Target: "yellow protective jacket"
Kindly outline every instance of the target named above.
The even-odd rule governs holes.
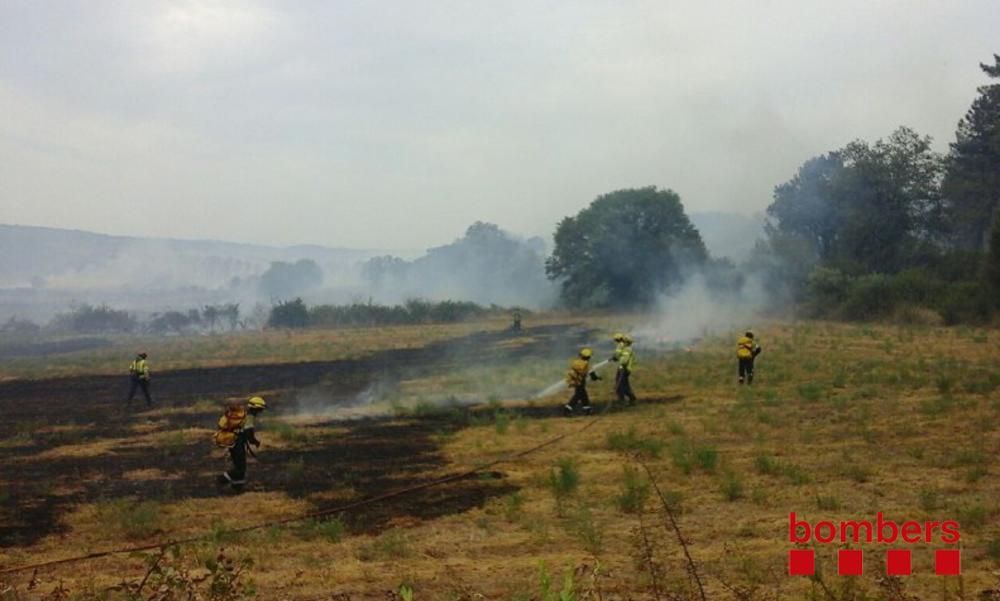
[[[612,360],[616,362],[620,361],[625,344],[622,342],[618,342],[615,349]]]
[[[588,374],[590,371],[589,361],[585,360],[581,358],[577,358],[571,362],[570,369],[567,373],[566,378],[567,384],[571,387],[578,387],[585,386]]]
[[[130,364],[129,371],[130,375],[144,380],[148,380],[150,376],[149,372],[149,368],[146,360],[137,358]]]
[[[624,345],[621,350],[618,360],[620,368],[630,372],[633,371],[635,364],[635,351],[631,345]]]
[[[737,356],[741,359],[748,359],[754,357],[754,340],[746,336],[743,336],[739,338],[737,345]]]

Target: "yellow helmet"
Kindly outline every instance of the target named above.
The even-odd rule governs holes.
[[[622,335],[622,341],[626,343],[627,344],[632,344],[633,340],[630,335]]]
[[[249,399],[248,403],[248,407],[255,409],[266,409],[266,403],[264,399],[259,396],[254,396]]]
[[[613,336],[613,341],[617,342],[621,342],[624,339],[625,335],[621,333],[615,333]]]
[[[588,359],[592,357],[592,350],[589,348],[584,348],[580,350],[579,356],[584,359]]]

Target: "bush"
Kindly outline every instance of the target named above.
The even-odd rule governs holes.
[[[823,391],[823,387],[821,384],[813,382],[808,382],[798,385],[797,390],[798,394],[801,399],[807,401],[816,401],[820,399]]]
[[[161,518],[160,505],[154,501],[132,502],[126,499],[122,499],[100,504],[97,509],[97,516],[107,530],[117,531],[127,539],[145,539],[161,531]]]
[[[839,270],[821,267],[814,270],[808,277],[807,298],[817,313],[827,313],[841,305],[847,298],[850,292],[851,278]]]
[[[304,522],[297,528],[296,533],[301,539],[309,541],[320,539],[333,543],[338,543],[343,537],[345,530],[344,524],[338,518],[332,518],[323,520],[309,520]]]
[[[334,328],[345,327],[371,327],[436,323],[454,323],[482,317],[492,313],[507,313],[505,308],[493,306],[487,308],[471,302],[446,300],[439,302],[433,302],[420,299],[410,299],[403,305],[389,306],[371,303],[355,303],[348,305],[319,305],[309,308],[307,320],[310,326]]]
[[[105,305],[95,307],[88,304],[83,304],[73,309],[70,313],[58,315],[52,322],[52,327],[57,330],[79,333],[128,333],[134,331],[136,327],[136,320],[127,311],[113,309]]]
[[[810,274],[807,295],[808,305],[814,315],[839,317],[848,320],[872,320],[890,317],[897,323],[935,325],[942,319],[946,324],[987,322],[991,313],[993,301],[988,286],[978,274],[983,255],[970,254],[939,257],[920,268],[910,269],[894,274],[871,274],[852,276],[835,269],[819,267]]]
[[[305,304],[300,297],[290,301],[282,301],[272,307],[268,321],[268,326],[278,328],[303,328],[308,325],[309,317],[308,311]]]
[[[718,452],[713,446],[699,446],[694,449],[694,456],[699,466],[706,472],[713,472],[718,462]]]
[[[727,472],[724,476],[721,488],[724,498],[731,503],[744,497],[744,486],[742,481],[736,473],[732,472]]]
[[[988,320],[991,312],[992,301],[985,286],[976,282],[961,282],[948,287],[940,302],[940,312],[946,324],[951,325],[959,323],[981,323]]]
[[[638,434],[634,424],[626,431],[616,431],[612,432],[607,435],[607,445],[609,449],[622,452],[632,451],[652,457],[659,457],[663,447],[663,442],[655,438],[649,437],[643,437]]]
[[[603,545],[603,530],[599,521],[595,520],[590,510],[586,507],[579,507],[572,515],[569,519],[567,525],[571,532],[574,533],[588,551],[593,555],[597,555],[601,552]]]
[[[874,274],[859,277],[851,284],[849,293],[839,311],[847,320],[873,320],[886,316],[893,308],[897,301],[896,292],[889,277],[881,274]]]
[[[357,551],[357,557],[362,561],[369,561],[395,559],[402,559],[408,557],[412,554],[409,541],[400,531],[395,530],[391,530],[372,541],[359,547]]]
[[[634,467],[627,465],[624,469],[622,487],[622,492],[616,499],[616,503],[619,509],[625,513],[640,513],[644,506],[645,502],[649,495],[650,485],[639,473]]]
[[[549,474],[549,486],[555,498],[558,511],[562,511],[563,502],[567,498],[575,493],[579,485],[580,476],[574,461],[570,458],[561,458],[556,467],[552,468]]]

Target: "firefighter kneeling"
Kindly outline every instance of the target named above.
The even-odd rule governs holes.
[[[219,418],[217,431],[214,436],[215,445],[223,448],[227,448],[233,467],[218,477],[217,482],[221,485],[229,485],[235,490],[241,490],[246,481],[247,453],[254,454],[249,448],[250,444],[259,449],[260,442],[255,435],[255,422],[256,416],[266,409],[266,403],[263,398],[256,396],[249,399],[246,405],[238,404],[227,407],[225,414]]]

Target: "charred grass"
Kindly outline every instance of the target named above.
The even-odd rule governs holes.
[[[412,408],[383,423],[323,428],[280,426],[270,434],[284,443],[250,466],[262,484],[238,497],[199,494],[192,488],[177,484],[171,500],[121,495],[109,500],[77,498],[77,509],[58,518],[63,529],[28,545],[0,549],[0,564],[9,565],[132,541],[211,530],[217,535],[192,548],[192,558],[211,556],[222,542],[231,556],[252,559],[254,585],[261,598],[306,598],[337,593],[353,599],[398,597],[404,586],[417,598],[557,598],[565,590],[582,599],[598,590],[605,598],[697,598],[681,548],[665,520],[668,506],[685,537],[710,599],[900,599],[877,574],[878,547],[867,546],[872,562],[863,579],[835,577],[834,547],[817,547],[822,581],[785,577],[788,512],[810,520],[874,519],[877,510],[896,521],[956,519],[962,525],[963,579],[934,577],[931,545],[915,547],[913,576],[902,581],[904,592],[922,599],[973,598],[997,585],[993,574],[1000,566],[1000,490],[993,465],[999,449],[997,388],[1000,380],[993,332],[937,328],[773,323],[758,327],[763,348],[754,387],[737,388],[731,333],[704,339],[689,353],[644,354],[633,383],[641,399],[637,407],[592,418],[558,418],[557,400],[486,403],[476,411],[441,408],[435,395],[484,381],[482,365],[417,377],[399,397]],[[475,478],[363,513],[346,512],[330,520],[259,530],[229,538],[226,529],[385,491],[495,460],[561,435],[560,443],[491,469],[487,477]],[[543,357],[537,373],[520,364],[503,373],[525,389],[560,377],[563,366]],[[142,566],[123,557],[94,562],[90,578],[103,585],[119,573],[141,574]],[[599,409],[612,397],[608,382],[590,387]],[[67,586],[85,586],[85,576],[60,573]],[[198,478],[210,479],[212,462],[201,461]]]

